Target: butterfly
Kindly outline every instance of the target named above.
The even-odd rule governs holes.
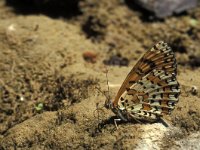
[[[112,110],[118,117],[118,121],[120,120],[127,121],[134,120],[155,121],[159,119],[164,115],[168,115],[173,110],[179,99],[178,99],[180,92],[180,86],[176,78],[177,70],[177,65],[174,53],[167,43],[161,41],[156,44],[142,56],[136,64],[132,69],[125,79],[118,92],[113,102],[108,97],[105,103],[105,107]]]

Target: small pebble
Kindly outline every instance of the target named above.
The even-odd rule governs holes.
[[[91,51],[87,51],[83,53],[83,57],[85,61],[92,63],[96,63],[97,55],[97,54]]]
[[[192,86],[191,91],[191,92],[193,95],[197,95],[198,93],[198,88],[196,86]]]

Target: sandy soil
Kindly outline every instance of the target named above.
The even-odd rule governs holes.
[[[148,19],[147,13],[143,13],[132,5],[130,1],[102,0],[101,3],[88,0],[84,1],[67,2],[62,5],[55,5],[56,10],[50,10],[43,4],[33,2],[30,8],[24,3],[0,0],[0,149],[115,149],[200,149],[200,81],[200,41],[200,7],[177,16],[170,17],[165,20]],[[172,114],[165,117],[171,126],[167,127],[160,122],[151,124],[129,123],[119,123],[117,131],[113,122],[115,115],[110,111],[103,108],[97,114],[96,105],[103,106],[106,98],[96,87],[103,91],[107,90],[105,71],[108,68],[108,78],[110,86],[110,96],[114,97],[120,85],[139,57],[154,44],[161,40],[167,41],[176,53],[178,65],[178,80],[181,85],[181,91],[180,100]],[[67,5],[68,11],[63,11],[63,5]]]

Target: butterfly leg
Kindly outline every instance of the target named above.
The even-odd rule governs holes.
[[[138,123],[142,124],[142,123],[139,119],[135,118],[133,119]]]
[[[118,129],[117,122],[121,121],[121,119],[114,119],[114,123],[117,130]]]
[[[162,118],[160,118],[161,123],[166,127],[172,127],[171,123],[169,123],[166,119]]]

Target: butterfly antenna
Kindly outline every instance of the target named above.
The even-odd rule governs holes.
[[[110,99],[110,89],[108,79],[108,70],[106,68],[106,76],[107,84],[108,94],[107,99]]]
[[[102,91],[101,90],[99,87],[95,87],[98,91],[106,97],[107,100],[108,98],[108,96]]]

